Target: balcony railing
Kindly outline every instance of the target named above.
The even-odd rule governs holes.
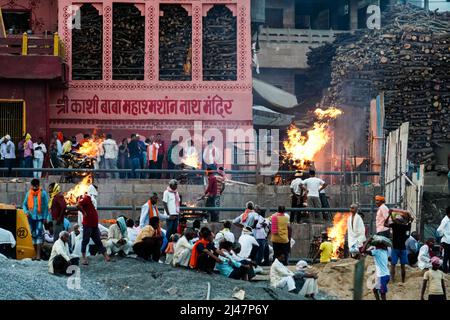
[[[58,33],[56,33],[50,38],[42,38],[38,37],[30,36],[25,32],[22,36],[18,37],[14,37],[0,38],[0,54],[21,55],[47,55],[58,56],[63,58],[65,53],[63,44],[59,37]]]
[[[332,42],[338,33],[344,33],[349,31],[323,30],[301,29],[279,28],[262,28],[259,38],[261,42],[276,42],[281,43],[304,44],[321,44],[327,42]]]

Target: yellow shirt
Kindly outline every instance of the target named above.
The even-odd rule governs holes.
[[[320,262],[322,263],[326,263],[331,261],[331,256],[333,251],[333,247],[331,242],[326,241],[326,242],[321,243],[320,248],[319,248],[321,251],[320,258]]]
[[[142,228],[135,241],[135,244],[138,243],[142,242],[143,239],[149,237],[153,237],[153,236],[155,233],[155,231],[153,227],[149,225],[148,225],[143,228]]]
[[[442,286],[442,280],[444,279],[444,275],[442,271],[438,270],[434,270],[430,269],[430,270],[426,271],[423,279],[428,281],[428,294],[431,295],[442,295],[444,294]]]

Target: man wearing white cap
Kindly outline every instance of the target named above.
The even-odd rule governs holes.
[[[8,176],[11,176],[11,168],[12,168],[15,157],[15,146],[11,139],[10,135],[5,135],[4,137],[0,139],[0,155],[4,162],[4,167],[9,169],[8,170]]]
[[[294,278],[297,288],[300,289],[299,294],[304,296],[308,298],[315,299],[314,297],[318,292],[318,287],[317,282],[318,276],[314,273],[305,271],[310,267],[306,261],[301,260],[297,263],[296,268],[297,272],[295,273]]]

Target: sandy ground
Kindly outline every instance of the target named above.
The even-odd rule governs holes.
[[[340,299],[347,300],[353,299],[353,288],[354,266],[357,260],[351,259],[344,259],[339,261],[326,264],[316,264],[310,269],[319,273],[319,289],[330,295],[336,296]],[[389,281],[388,287],[387,300],[420,300],[420,295],[424,272],[417,268],[412,268],[406,265],[406,282],[401,284],[400,266],[397,264],[396,275],[396,282]],[[367,288],[367,282],[372,273],[370,269],[374,270],[373,258],[369,256],[365,261],[365,274],[363,286],[364,289],[363,300],[375,300],[373,292]],[[449,296],[450,291],[449,287],[450,283],[450,276],[446,274],[446,280],[447,296]],[[425,298],[428,296],[426,292]]]
[[[10,299],[55,300],[65,299],[78,300],[109,300],[113,299],[126,300],[138,300],[142,299],[163,300],[185,299],[190,300],[205,300],[207,292],[207,282],[211,284],[210,300],[231,300],[235,288],[243,289],[245,293],[245,300],[303,300],[301,296],[277,289],[270,288],[267,281],[246,282],[229,279],[217,274],[209,275],[153,262],[145,262],[130,258],[116,258],[110,263],[105,263],[100,256],[90,257],[90,266],[81,266],[80,280],[80,289],[76,290],[68,289],[67,284],[68,278],[55,276],[48,273],[46,261],[35,262],[28,259],[20,261],[16,260],[0,259],[0,300]],[[319,294],[317,299],[331,299],[331,297]]]

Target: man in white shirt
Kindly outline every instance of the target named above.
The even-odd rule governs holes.
[[[45,154],[47,151],[45,144],[43,142],[43,138],[39,137],[37,141],[33,144],[34,156],[33,163],[33,167],[37,169],[42,169],[44,160]],[[35,171],[33,174],[35,178],[40,179],[42,175],[42,171]]]
[[[241,246],[241,250],[239,254],[238,255],[239,258],[248,260],[255,261],[256,257],[256,255],[259,245],[253,235],[253,231],[251,227],[246,227],[242,230],[242,234],[239,238],[239,243]]]
[[[285,260],[284,253],[280,253],[274,257],[275,259],[270,269],[270,285],[275,288],[283,289],[287,287],[288,292],[294,292],[296,288],[294,277],[294,273],[291,271],[284,265],[280,262]]]
[[[172,264],[175,266],[182,266],[188,268],[191,255],[193,246],[191,242],[195,234],[193,229],[189,228],[185,230],[184,234],[176,243],[174,249],[174,254]]]
[[[442,267],[444,273],[448,273],[450,269],[450,265],[449,267],[450,261],[450,206],[446,208],[446,215],[442,220],[439,227],[438,226],[437,233],[441,236],[442,236],[441,242],[441,246],[442,246],[444,250],[443,263]]]
[[[246,204],[246,209],[243,214],[235,218],[232,222],[237,226],[241,228],[244,227],[249,227],[253,228],[255,226],[257,219],[258,221],[259,215],[254,210],[255,205],[252,201],[248,201]]]
[[[428,238],[430,239],[427,239],[425,244],[420,248],[418,256],[418,265],[419,269],[423,270],[426,269],[430,269],[432,265],[431,262],[430,251],[433,247],[436,241],[432,238]]]
[[[195,156],[197,159],[197,163],[198,161],[198,154],[197,150],[194,145],[194,141],[190,139],[188,143],[189,145],[186,150],[186,157],[191,157]]]
[[[225,221],[224,224],[224,228],[216,234],[214,242],[216,247],[218,248],[220,244],[221,241],[228,241],[234,244],[235,240],[235,236],[234,235],[230,230],[232,225],[230,221]]]
[[[13,164],[15,157],[16,159],[15,152],[15,146],[11,139],[10,135],[6,135],[1,139],[0,140],[0,155],[4,162],[4,167],[9,169],[8,170],[7,176],[11,176],[11,171]]]
[[[117,162],[119,149],[118,148],[116,141],[112,139],[112,134],[108,133],[110,134],[107,134],[106,139],[103,143],[104,156],[105,162],[105,169],[117,169]],[[107,174],[109,178],[115,178],[117,179],[119,175],[118,172],[110,172]]]
[[[316,208],[320,208],[322,207],[319,194],[321,190],[325,189],[327,185],[323,180],[316,177],[315,176],[315,170],[310,170],[309,173],[310,177],[302,182],[303,189],[307,192],[307,203],[308,207]]]
[[[62,231],[59,236],[59,238],[52,247],[52,251],[48,263],[49,273],[67,275],[67,268],[71,265],[78,265],[79,258],[74,258],[70,256],[68,243],[69,237],[69,233],[66,231]]]
[[[140,217],[139,226],[141,229],[149,224],[150,217],[157,216],[162,220],[166,220],[169,216],[164,212],[161,214],[158,209],[157,205],[158,203],[158,198],[159,200],[157,193],[152,193],[151,197],[149,199],[141,208],[141,213]]]
[[[297,171],[290,185],[291,194],[292,198],[291,205],[292,208],[299,208],[303,207],[303,187],[302,189],[303,180],[301,179],[302,173],[298,171]],[[291,216],[290,221],[292,224],[294,221],[294,217],[297,217],[296,220],[297,223],[300,223],[301,212],[291,212]]]
[[[169,185],[164,192],[163,197],[164,212],[168,217],[166,223],[167,228],[166,229],[166,235],[168,241],[171,235],[176,233],[177,231],[180,209],[181,198],[177,190],[178,181],[174,179],[169,181]]]
[[[347,221],[347,225],[348,245],[350,252],[353,257],[358,257],[360,252],[359,250],[364,244],[366,240],[364,223],[362,217],[358,213],[358,205],[352,204],[350,208],[351,215]]]
[[[73,253],[75,248],[76,241],[79,239],[79,241],[81,241],[80,237],[77,237],[81,234],[80,230],[80,226],[77,222],[73,227],[73,231],[70,232],[69,245],[69,249],[71,253]]]
[[[207,144],[207,145],[204,150],[203,155],[204,168],[208,167],[212,170],[217,170],[217,163],[220,163],[221,157],[219,151],[219,149],[213,145],[213,141],[208,139]]]
[[[137,229],[135,226],[134,220],[132,219],[127,219],[126,221],[128,237],[129,237],[129,241],[134,244],[135,241],[139,233],[140,228],[138,227]]]

